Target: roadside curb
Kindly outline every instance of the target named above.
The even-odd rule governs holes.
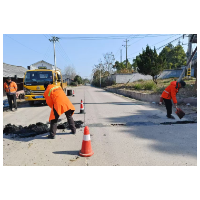
[[[155,102],[159,103],[160,97],[160,95],[152,94],[142,93],[136,92],[129,90],[119,89],[109,88],[105,88],[107,89],[103,89],[105,90],[109,92],[110,92],[122,95],[128,97],[133,98],[139,100],[150,102]],[[197,98],[190,97],[186,98],[182,98],[178,97],[177,98],[178,103],[185,103],[185,104],[189,103],[193,106],[197,106]]]

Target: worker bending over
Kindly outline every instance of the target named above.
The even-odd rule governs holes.
[[[59,116],[65,113],[69,126],[69,127],[74,135],[76,133],[76,129],[74,121],[72,117],[73,114],[75,110],[75,108],[66,95],[60,86],[57,86],[52,84],[48,81],[44,83],[45,93],[44,91],[44,96],[46,100],[46,102],[51,109],[50,118],[49,117],[50,125],[50,136],[49,134],[48,138],[54,139],[56,134],[57,126],[57,122],[59,118]]]
[[[161,96],[163,99],[164,100],[167,112],[167,117],[172,119],[176,119],[175,118],[172,114],[172,104],[171,100],[172,98],[175,107],[177,108],[177,103],[176,94],[178,93],[179,89],[185,87],[186,83],[183,81],[178,82],[176,81],[172,81],[168,87],[164,90]]]

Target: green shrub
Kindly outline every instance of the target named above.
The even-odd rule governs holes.
[[[139,79],[138,82],[140,82],[145,81],[143,79]]]
[[[155,87],[156,87],[155,83],[151,81],[152,82],[148,81],[150,82],[144,82],[143,85],[144,90],[151,90]]]
[[[160,88],[156,86],[156,87],[153,88],[154,93],[157,93],[162,94],[162,93],[165,89],[165,87],[162,87]]]
[[[139,90],[141,90],[143,86],[141,85],[143,84],[137,83],[134,85],[134,89]]]
[[[73,86],[77,86],[79,84],[76,82],[71,82],[71,84],[69,85]]]

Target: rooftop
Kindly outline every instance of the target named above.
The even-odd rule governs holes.
[[[16,74],[18,78],[22,78],[24,77],[24,73],[28,70],[27,69],[21,66],[17,66],[4,63],[3,64],[3,77],[14,77]]]

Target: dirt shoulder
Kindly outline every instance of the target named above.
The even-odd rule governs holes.
[[[121,89],[128,90],[132,90],[132,91],[140,93],[153,94],[161,95],[163,91],[172,81],[177,80],[176,78],[170,78],[168,79],[159,79],[157,85],[152,81],[146,81],[140,80],[132,83],[124,84],[116,84],[111,86],[105,87],[108,88]],[[185,98],[192,97],[197,98],[197,91],[195,88],[195,82],[196,80],[197,79],[193,78],[189,80],[187,79],[183,79],[186,83],[186,87],[180,89],[177,95],[177,97]],[[182,109],[185,113],[185,117],[189,120],[191,120],[197,122],[197,106],[192,106],[188,104],[184,103],[178,103],[178,107]],[[154,107],[160,109],[163,111],[166,111],[165,105],[160,105],[157,103],[149,103]],[[175,109],[173,109],[173,113],[175,116]]]

